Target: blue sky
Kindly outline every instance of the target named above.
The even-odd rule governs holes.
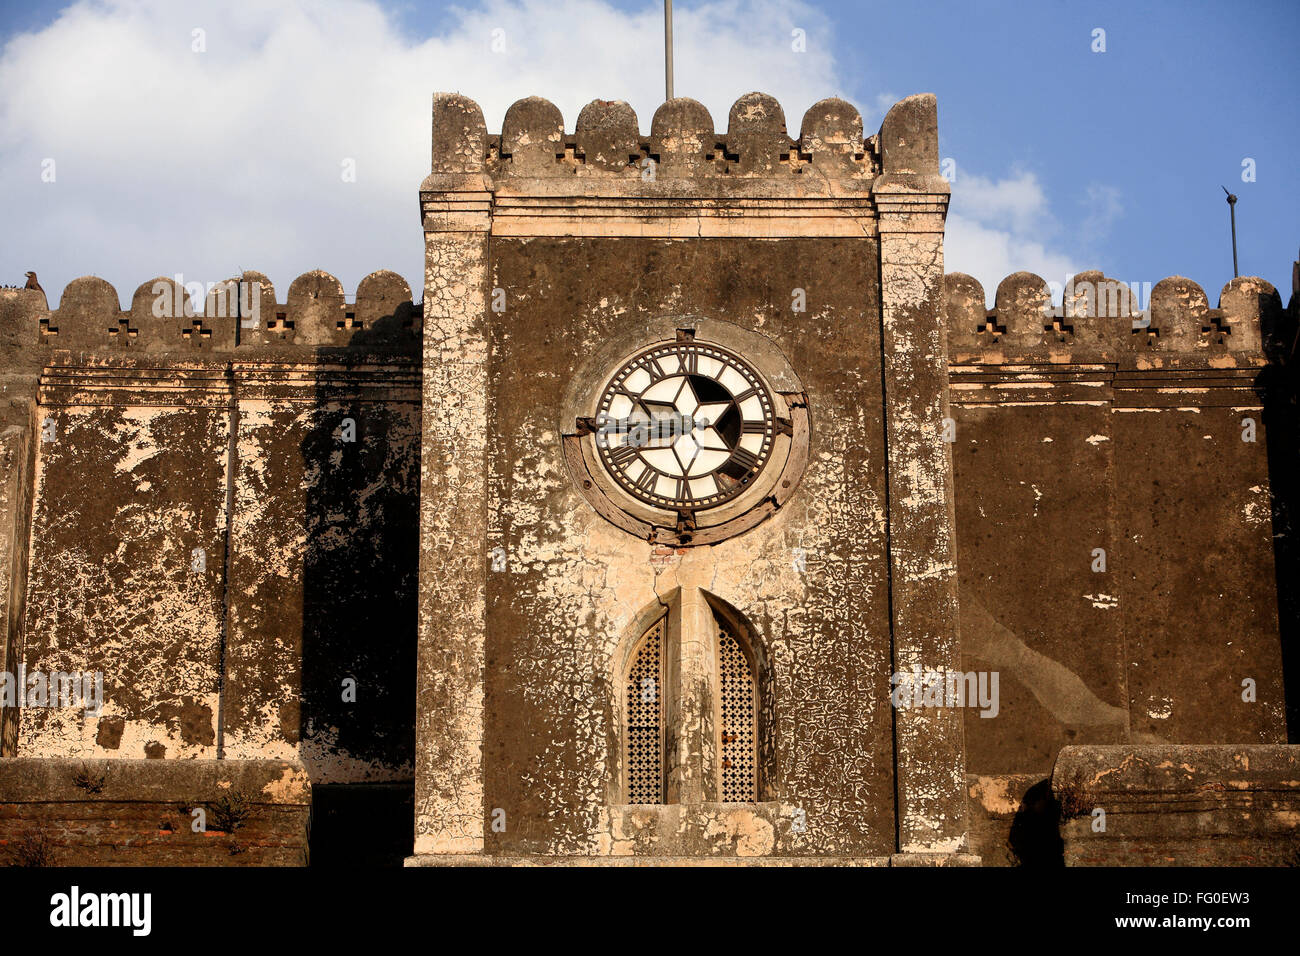
[[[582,103],[595,98],[627,98],[646,129],[663,92],[659,0],[464,0],[457,4],[347,0],[185,2],[114,0],[71,5],[36,1],[0,11],[0,199],[9,214],[0,245],[0,283],[18,283],[35,268],[52,300],[73,276],[91,273],[109,278],[125,301],[136,286],[159,273],[215,282],[245,267],[268,272],[282,298],[294,276],[317,267],[338,274],[349,293],[370,270],[391,267],[419,287],[422,251],[415,191],[428,162],[428,102],[434,89],[456,89],[479,100],[494,131],[511,100],[544,94],[560,105],[570,129]],[[870,3],[677,0],[677,93],[702,100],[723,130],[730,101],[755,88],[778,96],[795,133],[804,110],[822,95],[841,95],[858,105],[871,133],[892,101],[925,90],[939,98],[941,154],[955,162],[946,267],[976,274],[988,292],[1010,271],[1028,269],[1059,285],[1071,271],[1093,267],[1131,283],[1184,274],[1204,285],[1213,306],[1232,268],[1223,185],[1237,194],[1240,271],[1269,279],[1287,299],[1300,236],[1300,189],[1297,185],[1300,3],[955,3]],[[791,29],[807,31],[807,51],[791,50]],[[340,182],[340,163],[353,159],[357,182]],[[489,51],[492,30],[503,30],[505,50]],[[56,160],[56,182],[40,178],[46,159]],[[1096,29],[1105,30],[1105,53],[1092,51]],[[1255,182],[1241,180],[1246,159],[1254,160]],[[193,30],[203,30],[205,50],[193,50]]]

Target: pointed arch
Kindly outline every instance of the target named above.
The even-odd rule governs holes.
[[[714,615],[717,625],[714,637],[717,673],[715,700],[715,723],[718,739],[718,799],[722,802],[753,802],[771,799],[776,790],[774,766],[772,685],[767,655],[758,631],[738,609],[714,594],[702,592]]]
[[[612,681],[616,699],[616,736],[612,749],[617,771],[611,779],[611,803],[632,805],[711,802],[754,803],[772,799],[776,791],[772,739],[772,694],[767,655],[757,631],[740,610],[705,590],[675,591],[646,606],[628,627],[614,655]]]
[[[753,802],[757,801],[758,785],[757,714],[758,702],[755,670],[743,636],[724,619],[718,618],[714,641],[715,663],[717,673],[715,725],[718,737],[718,780],[719,800],[724,803]]]
[[[649,627],[634,647],[621,684],[624,719],[622,732],[625,801],[629,804],[660,804],[664,802],[664,652],[667,618],[666,613]]]
[[[671,697],[668,691],[672,644],[670,610],[678,603],[678,590],[666,597],[647,604],[627,627],[615,652],[613,682],[616,700],[616,777],[612,794],[613,802],[625,804],[661,804],[665,802],[665,737]]]

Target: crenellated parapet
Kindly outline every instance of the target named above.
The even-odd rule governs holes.
[[[1103,362],[1138,368],[1255,367],[1265,363],[1285,325],[1281,300],[1274,286],[1257,277],[1237,277],[1224,286],[1214,309],[1200,285],[1180,275],[1162,279],[1146,292],[1095,271],[1077,273],[1066,286],[1060,301],[1055,301],[1047,281],[1032,273],[1020,272],[1003,279],[996,291],[994,308],[986,309],[984,289],[976,279],[961,273],[948,273],[944,280],[944,298],[950,363],[957,365],[1073,364]]]
[[[594,100],[581,109],[570,132],[558,107],[539,96],[518,100],[506,112],[498,134],[489,134],[479,105],[459,94],[434,95],[432,172],[420,188],[426,232],[474,231],[482,227],[504,236],[632,236],[674,238],[724,236],[790,237],[808,235],[873,236],[879,214],[874,194],[897,206],[900,191],[929,200],[922,212],[945,213],[949,187],[938,174],[937,105],[930,93],[906,98],[889,111],[878,134],[865,137],[861,115],[853,105],[836,97],[821,100],[806,111],[793,138],[782,107],[772,96],[755,92],[740,97],[730,109],[722,132],[706,106],[681,96],[658,106],[645,133],[633,108],[623,101]]]
[[[519,177],[552,178],[592,176],[650,182],[644,171],[655,166],[655,179],[712,176],[749,177],[794,177],[813,170],[828,177],[871,180],[882,172],[877,137],[864,138],[859,110],[841,99],[829,98],[816,103],[804,114],[797,140],[787,133],[784,111],[774,97],[752,92],[738,99],[729,112],[726,132],[718,132],[706,106],[685,96],[665,101],[652,116],[648,135],[641,131],[636,111],[624,101],[593,100],[579,112],[572,132],[566,132],[561,110],[541,96],[516,101],[506,112],[499,135],[488,135],[479,106],[463,96],[444,94],[434,97],[434,174],[470,174],[486,172],[494,178]]]
[[[193,292],[199,289],[162,276],[142,283],[132,294],[125,310],[116,287],[100,277],[86,276],[70,281],[53,310],[39,290],[0,289],[0,356],[8,365],[39,364],[53,349],[134,354],[177,353],[197,356],[263,348],[418,349],[422,316],[405,278],[384,269],[366,276],[357,288],[354,302],[348,302],[339,279],[320,270],[295,278],[282,304],[269,278],[251,270],[208,287],[202,307],[195,309]]]

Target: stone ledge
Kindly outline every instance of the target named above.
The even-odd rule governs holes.
[[[611,867],[881,867],[889,866],[922,867],[946,866],[975,867],[981,866],[981,857],[970,854],[923,853],[903,853],[890,856],[854,857],[795,856],[783,857],[603,856],[493,856],[481,854],[449,855],[420,854],[407,857],[403,862],[405,867],[532,867],[536,866]]]
[[[258,866],[307,864],[311,785],[304,767],[298,762],[271,760],[161,760],[38,758],[0,758],[0,864],[57,866],[158,865]],[[206,830],[197,833],[192,830],[194,808],[205,809]]]
[[[404,862],[405,867],[536,867],[540,866],[607,867],[878,867],[890,865],[890,857],[712,857],[666,856],[494,856],[479,854],[451,855],[437,855],[421,854],[407,857]]]
[[[982,858],[977,855],[966,853],[921,852],[912,852],[893,854],[889,859],[889,865],[893,867],[978,867],[982,865]]]
[[[601,856],[643,858],[653,856],[674,859],[714,858],[736,858],[742,860],[773,857],[778,854],[799,855],[798,837],[790,828],[798,808],[776,801],[747,803],[719,803],[644,805],[613,805],[605,809],[605,829],[598,846]]]
[[[1062,809],[1066,866],[1209,865],[1294,865],[1300,861],[1300,745],[1194,745],[1138,746],[1067,746],[1059,753],[1052,777],[1052,790]],[[1105,830],[1092,829],[1104,819]]]

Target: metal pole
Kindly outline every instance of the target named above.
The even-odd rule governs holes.
[[[665,10],[665,56],[666,78],[666,100],[674,99],[673,88],[673,51],[672,28],[672,0],[665,0],[664,6]]]
[[[1227,196],[1227,201],[1230,207],[1231,229],[1234,270],[1234,278],[1239,277],[1235,224],[1235,207],[1238,197],[1228,192],[1225,187],[1221,187]]]

